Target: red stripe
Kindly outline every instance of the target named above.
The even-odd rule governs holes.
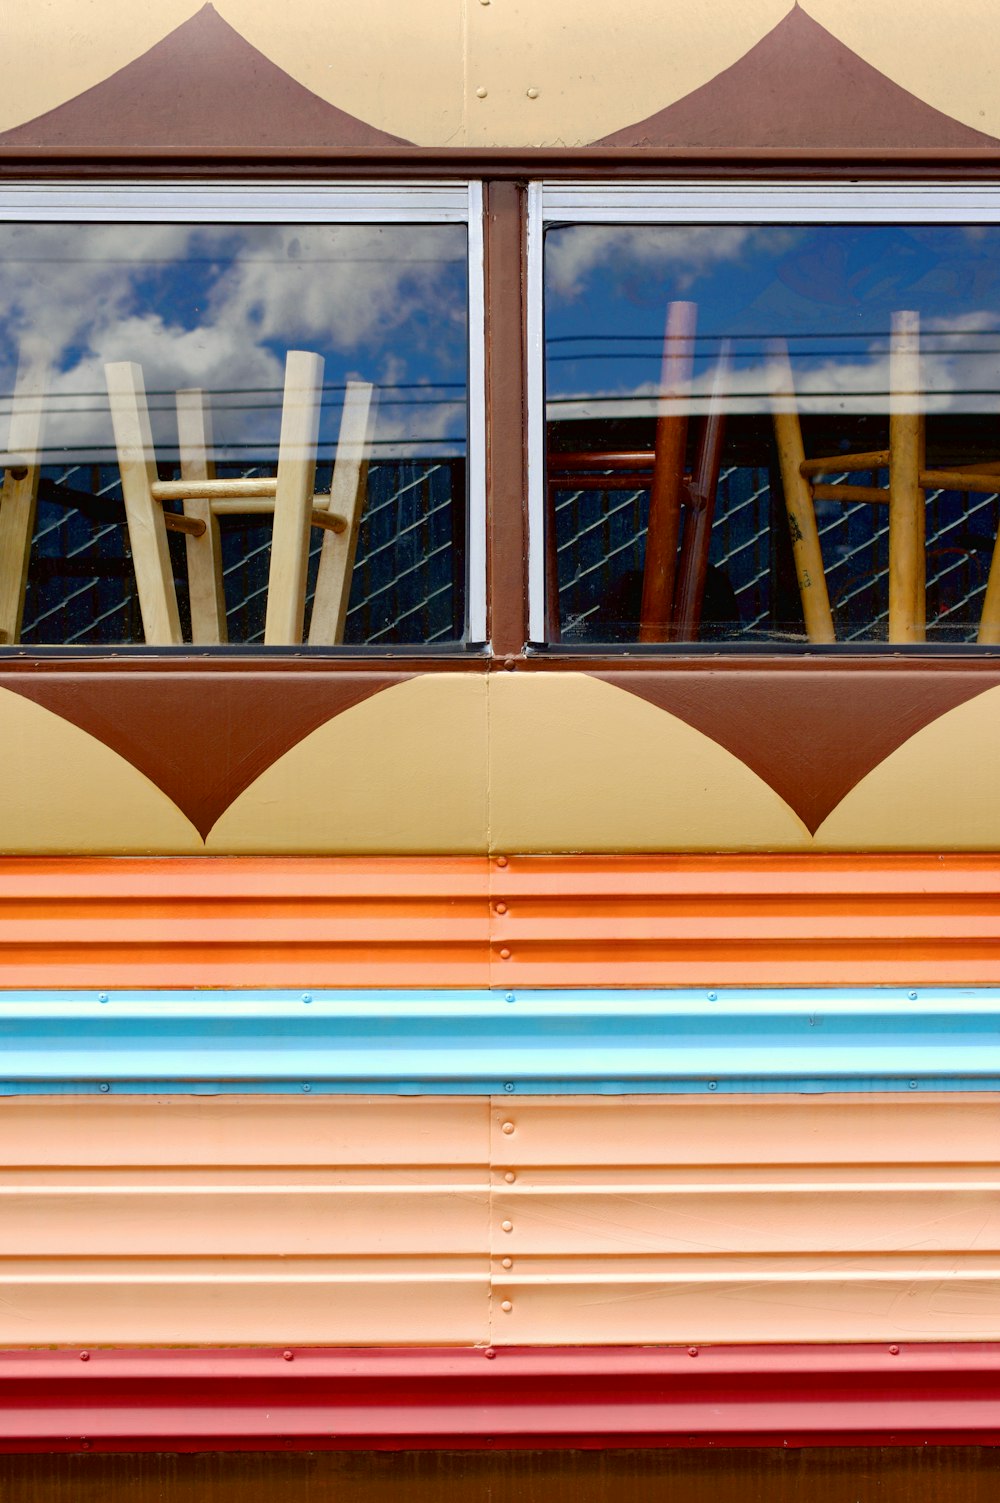
[[[1000,1344],[969,1343],[902,1346],[510,1349],[367,1349],[294,1349],[289,1360],[280,1349],[170,1350],[17,1351],[0,1354],[0,1451],[129,1450],[671,1447],[733,1445],[1000,1444]]]

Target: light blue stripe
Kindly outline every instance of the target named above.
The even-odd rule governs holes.
[[[738,991],[402,991],[10,992],[0,994],[0,1094],[120,1091],[213,1093],[234,1091],[431,1093],[706,1092],[1000,1089],[1000,990],[959,988],[910,991],[872,988]]]

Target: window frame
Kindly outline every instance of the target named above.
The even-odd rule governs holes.
[[[822,182],[689,180],[659,183],[613,180],[535,179],[527,187],[526,307],[527,503],[528,567],[527,648],[545,654],[619,659],[627,653],[644,657],[706,652],[728,657],[827,653],[864,656],[904,653],[917,656],[996,655],[998,648],[974,644],[860,644],[700,643],[606,645],[602,644],[562,644],[548,639],[545,569],[546,527],[546,459],[544,241],[547,228],[562,224],[618,224],[622,225],[892,223],[939,224],[1000,223],[1000,184],[933,181]]]
[[[151,184],[134,181],[25,180],[0,182],[0,222],[403,224],[465,223],[467,227],[467,305],[468,309],[466,603],[464,641],[432,647],[418,643],[387,649],[366,646],[265,648],[258,644],[234,647],[240,655],[287,655],[336,658],[362,655],[372,661],[409,654],[449,656],[485,650],[488,640],[487,583],[486,273],[484,235],[484,186],[481,178],[414,182],[384,180],[356,181],[333,178],[304,183],[281,179],[258,182],[161,180]],[[194,653],[223,660],[234,648],[228,645],[210,649],[188,643],[170,649],[139,644],[71,649],[92,655],[153,652],[182,658]],[[59,644],[33,645],[3,644],[0,658],[59,654],[69,650]]]

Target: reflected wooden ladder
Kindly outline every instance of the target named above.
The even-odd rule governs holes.
[[[202,391],[186,390],[176,394],[181,480],[160,481],[158,475],[142,367],[130,362],[109,363],[105,371],[145,641],[151,645],[176,645],[182,637],[167,531],[185,534],[193,643],[216,644],[227,641],[219,515],[274,514],[264,636],[264,645],[297,645],[303,641],[308,565],[312,527],[322,529],[323,537],[308,640],[310,645],[334,645],[342,640],[364,499],[374,411],[370,382],[347,383],[330,496],[314,494],[324,362],[318,354],[290,350],[286,362],[276,477],[216,479],[213,461],[210,409]],[[182,502],[183,512],[165,511],[165,502]]]

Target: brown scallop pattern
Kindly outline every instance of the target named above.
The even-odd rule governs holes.
[[[621,147],[960,147],[997,145],[997,139],[967,126],[922,101],[862,59],[797,5],[738,61],[700,87],[651,116],[608,135],[596,144]]]
[[[0,135],[0,145],[46,147],[226,147],[308,149],[323,147],[373,148],[410,144],[340,109],[305,88],[254,47],[220,16],[209,3],[155,46],[99,84],[54,109]]]
[[[63,717],[116,751],[160,788],[179,807],[204,838],[221,814],[265,769],[317,727],[390,686],[412,676],[404,671],[338,674],[316,671],[274,673],[217,671],[178,673],[121,671],[115,672],[15,673],[0,675],[0,685]]]
[[[1000,683],[1000,667],[982,671],[919,671],[869,664],[852,672],[841,669],[756,669],[751,672],[722,673],[711,669],[667,673],[635,671],[599,673],[595,675],[673,714],[720,744],[752,769],[790,805],[813,834],[844,796],[869,772],[912,735],[942,715]]]

